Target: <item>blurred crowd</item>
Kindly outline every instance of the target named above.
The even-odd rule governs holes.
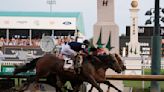
[[[9,39],[9,41],[7,41],[7,39],[1,37],[0,40],[1,45],[4,46],[27,46],[31,45],[36,46],[39,46],[39,43],[40,39],[33,39],[31,40],[31,44],[30,43],[30,39],[26,39],[14,38]]]
[[[2,37],[0,39],[0,44],[1,48],[3,46],[40,46],[40,40],[42,39],[31,39],[31,41],[30,43],[30,39],[26,39],[14,38],[9,39],[9,41],[6,41],[8,40]],[[74,41],[76,40],[72,37],[68,36],[59,36],[57,37],[53,37],[54,39],[55,45],[61,45],[65,42],[69,42]]]

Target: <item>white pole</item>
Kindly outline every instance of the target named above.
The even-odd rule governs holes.
[[[52,30],[52,32],[51,36],[54,37],[54,30]]]
[[[75,29],[75,41],[78,41],[78,28],[77,23],[77,19],[76,17]]]
[[[57,3],[56,2],[55,0],[47,0],[47,4],[51,5],[50,6],[50,14],[52,11],[52,5]]]
[[[32,37],[32,30],[30,28],[29,33],[29,34],[30,46],[32,45],[32,39],[31,41]]]
[[[126,47],[123,47],[122,53],[122,57],[125,57],[126,55]]]
[[[9,40],[9,29],[7,29],[6,32],[6,36],[7,40],[6,43],[8,46]]]
[[[141,56],[142,62],[142,75],[144,75],[145,62],[145,59],[143,55]],[[145,87],[144,84],[146,82],[142,81],[142,87],[143,91]]]

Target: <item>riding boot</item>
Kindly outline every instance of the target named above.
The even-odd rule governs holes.
[[[75,72],[78,74],[80,74],[81,70],[81,65],[80,61],[81,59],[79,55],[76,55],[75,57],[74,66]]]
[[[79,66],[78,68],[75,68],[75,70],[76,74],[80,74],[81,70]]]
[[[75,61],[74,68],[74,69],[76,73],[76,74],[80,74],[80,66],[78,61]]]

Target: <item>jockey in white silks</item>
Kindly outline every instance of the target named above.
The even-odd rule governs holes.
[[[83,43],[77,42],[72,42],[66,43],[62,45],[61,53],[63,56],[65,60],[64,69],[73,68],[75,67],[72,67],[74,64],[73,60],[69,59],[72,57],[75,57],[76,56],[78,52],[83,51],[85,53],[86,53],[85,49],[86,51],[86,47],[87,49],[89,45],[90,44],[88,40],[84,40]]]

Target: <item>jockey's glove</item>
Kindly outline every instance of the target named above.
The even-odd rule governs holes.
[[[77,52],[75,52],[74,51],[73,56],[77,56]]]

